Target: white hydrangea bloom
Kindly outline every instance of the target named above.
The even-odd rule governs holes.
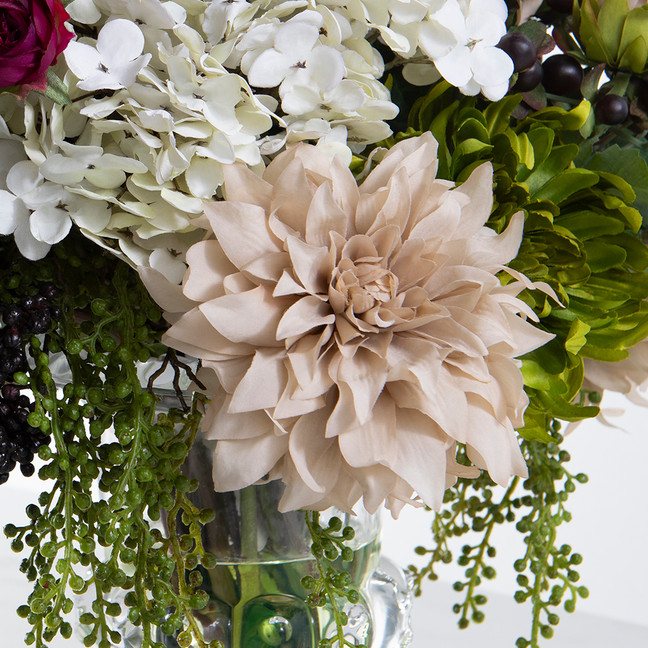
[[[344,5],[358,23],[364,22],[367,27],[378,31],[382,39],[399,58],[413,61],[405,65],[404,74],[409,83],[426,86],[442,77],[466,94],[473,95],[481,92],[490,100],[500,99],[508,89],[508,82],[513,72],[513,64],[507,54],[495,47],[506,31],[507,8],[505,0],[354,0]],[[342,4],[342,0],[330,0],[330,5]]]
[[[68,233],[74,219],[81,228],[91,231],[101,231],[109,221],[110,213],[107,205],[88,201],[67,191],[63,186],[57,183],[46,181],[39,171],[39,167],[29,160],[22,160],[13,165],[6,176],[7,191],[0,189],[0,234],[6,235],[13,234],[19,250],[29,260],[38,260],[44,257],[52,246],[62,240]]]
[[[114,89],[125,88],[133,84],[138,74],[151,58],[151,54],[142,54],[144,43],[144,37],[139,27],[133,22],[123,19],[116,19],[106,24],[99,33],[95,47],[78,41],[71,41],[63,54],[70,70],[81,80],[77,85],[80,89],[92,91],[104,89]]]

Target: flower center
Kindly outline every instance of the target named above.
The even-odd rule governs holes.
[[[391,271],[381,265],[382,258],[374,257],[367,257],[354,260],[343,258],[337,268],[337,276],[334,282],[334,288],[345,297],[346,305],[357,315],[367,312],[375,307],[389,302],[396,296],[398,289],[398,279]]]

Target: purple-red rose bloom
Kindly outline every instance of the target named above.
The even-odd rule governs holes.
[[[65,48],[74,35],[63,26],[69,16],[60,0],[0,0],[0,87],[20,86],[21,95],[25,96],[29,89],[45,90],[47,86],[46,74],[48,68],[56,62],[58,56]]]

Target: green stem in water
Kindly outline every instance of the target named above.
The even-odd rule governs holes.
[[[253,564],[258,562],[257,538],[258,532],[257,525],[258,515],[256,493],[256,486],[248,486],[240,491],[241,546],[241,551],[243,562]],[[259,579],[259,571],[255,569],[236,570],[240,582],[241,594],[240,599],[232,611],[232,622],[233,648],[244,648],[242,641],[243,617],[243,608],[248,600],[258,594],[260,586]]]

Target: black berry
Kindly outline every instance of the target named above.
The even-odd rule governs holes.
[[[537,58],[537,49],[531,40],[523,33],[519,31],[513,31],[504,35],[499,42],[497,46],[509,55],[514,64],[514,71],[519,72],[530,68],[535,62]]]
[[[574,97],[579,95],[580,91],[580,86],[583,79],[583,71],[579,63],[573,57],[562,54],[549,57],[544,61],[542,65],[544,76],[543,83],[547,92],[557,95],[569,97]]]
[[[540,84],[543,78],[543,69],[539,60],[537,60],[530,68],[519,73],[517,80],[511,91],[514,92],[526,92],[532,90]]]
[[[601,123],[611,125],[621,124],[628,118],[629,110],[627,98],[612,94],[605,94],[597,99],[594,109],[596,120]]]

